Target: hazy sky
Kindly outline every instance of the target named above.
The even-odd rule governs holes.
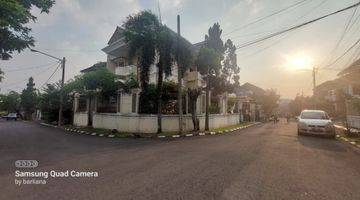
[[[359,36],[360,20],[355,21],[360,14],[360,9],[355,13],[353,26],[347,33],[339,47],[336,51],[333,50],[344,30],[345,25],[353,13],[354,8],[303,28],[250,47],[238,50],[238,64],[241,68],[240,77],[241,83],[249,82],[264,88],[274,88],[284,97],[294,97],[297,93],[312,94],[311,70],[295,70],[305,65],[309,68],[313,65],[321,67],[335,59],[357,40]],[[127,16],[143,9],[149,9],[158,15],[157,0],[56,0],[56,4],[51,9],[49,14],[40,14],[39,10],[34,9],[33,13],[38,17],[38,22],[29,24],[33,29],[32,33],[36,40],[36,49],[44,51],[58,57],[66,57],[66,80],[78,75],[80,70],[100,61],[106,61],[106,55],[101,50],[106,44],[117,25],[121,25]],[[357,2],[357,0],[309,0],[285,12],[262,21],[233,32],[235,29],[302,0],[229,0],[225,1],[213,0],[160,0],[162,21],[171,28],[176,31],[176,15],[181,14],[181,26],[182,35],[193,43],[202,41],[209,27],[215,22],[219,22],[223,30],[223,40],[230,38],[236,44],[240,44],[342,8]],[[0,67],[5,73],[5,79],[0,85],[2,93],[12,90],[20,91],[24,88],[29,76],[33,76],[38,87],[45,83],[56,67],[55,61],[42,55],[36,54],[27,50],[15,55],[8,61],[0,61]],[[337,69],[344,67],[349,62],[352,52],[347,57],[336,65],[332,66],[332,70],[319,70],[317,77],[318,84],[336,77]],[[59,70],[49,82],[53,82],[59,80],[61,76]]]

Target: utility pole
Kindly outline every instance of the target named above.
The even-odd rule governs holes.
[[[179,65],[179,46],[181,34],[180,33],[180,15],[177,15],[177,31],[178,35],[177,42],[177,58],[178,64],[177,62],[178,72],[178,101],[179,119],[179,133],[182,133],[183,129],[182,125],[183,117],[182,100],[182,73],[183,75],[181,68],[182,66]]]
[[[317,70],[315,66],[314,66],[312,71],[313,81],[313,94],[315,97],[315,93],[316,81],[316,70]]]
[[[315,110],[317,106],[316,97],[315,91],[316,85],[316,71],[317,69],[314,65],[312,71],[313,85],[313,92],[314,102],[314,106]]]
[[[210,91],[209,82],[209,66],[207,66],[206,84],[206,97],[205,108],[206,106],[205,111],[205,130],[208,131],[209,131],[209,100],[210,102],[209,97],[209,89]]]
[[[64,85],[65,71],[65,64],[66,60],[64,56],[61,62],[62,70],[62,71],[61,89],[60,90],[60,102],[59,109],[58,122],[58,126],[61,126],[62,124],[62,119],[63,103],[63,89]]]
[[[60,61],[62,69],[62,76],[60,92],[60,103],[59,107],[58,122],[58,126],[61,126],[62,124],[62,119],[63,101],[63,90],[65,75],[65,64],[66,60],[64,56],[62,59],[51,55],[47,53],[45,53],[41,51],[33,49],[30,48],[31,52],[34,52],[39,53],[52,58],[57,60]]]

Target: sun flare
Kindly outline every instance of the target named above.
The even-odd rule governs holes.
[[[285,66],[286,66],[287,69],[296,71],[303,70],[311,69],[313,66],[313,59],[308,55],[304,53],[297,53],[299,54],[289,55],[285,56],[286,62]]]

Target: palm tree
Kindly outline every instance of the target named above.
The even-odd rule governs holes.
[[[166,26],[162,26],[160,29],[157,42],[157,51],[159,55],[159,61],[157,64],[158,71],[157,90],[157,98],[156,102],[157,104],[158,124],[158,128],[157,132],[160,133],[162,132],[161,113],[162,115],[162,93],[163,79],[163,75],[167,76],[171,75],[171,66],[173,63],[173,47],[174,41],[171,35],[170,31]]]
[[[157,36],[158,38],[158,31],[161,25],[158,19],[155,15],[148,11],[143,11],[137,14],[128,16],[126,21],[123,26],[124,30],[123,34],[127,43],[129,47],[129,61],[131,62],[134,57],[137,57],[137,63],[140,67],[140,74],[141,88],[146,91],[148,86],[149,78],[149,72],[151,65],[155,63]]]
[[[220,55],[214,50],[214,49],[206,47],[202,47],[199,52],[196,62],[197,67],[200,73],[206,77],[206,90],[205,115],[205,130],[208,131],[209,129],[209,106],[210,98],[209,100],[210,83],[209,78],[214,74],[217,69],[218,71],[218,64],[221,59]]]
[[[157,91],[157,95],[156,99],[158,119],[158,134],[162,131],[161,117],[162,111],[162,90],[164,75],[167,76],[171,75],[171,65],[173,64],[174,52],[174,47],[175,36],[170,29],[160,23],[157,17],[149,11],[143,11],[135,15],[128,17],[124,25],[124,33],[125,39],[129,46],[129,56],[130,60],[135,57],[137,57],[140,68],[140,80],[142,92],[146,94],[149,80],[149,71],[152,64],[156,64],[158,70]]]

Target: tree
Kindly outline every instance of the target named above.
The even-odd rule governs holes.
[[[132,60],[135,56],[138,60],[138,64],[140,69],[140,85],[142,90],[140,98],[140,104],[147,103],[144,97],[149,95],[148,94],[149,71],[152,64],[155,64],[157,68],[157,99],[158,129],[159,134],[162,130],[161,118],[162,106],[162,91],[164,75],[167,76],[171,75],[171,67],[176,59],[178,62],[179,66],[183,67],[188,63],[190,58],[185,58],[189,53],[190,50],[186,48],[184,40],[180,40],[179,45],[175,49],[175,42],[179,38],[170,29],[160,23],[157,17],[149,11],[143,11],[132,16],[129,16],[123,26],[125,40],[129,46],[129,59]]]
[[[106,96],[114,95],[116,93],[117,87],[117,83],[115,82],[116,78],[116,75],[109,71],[108,69],[104,68],[99,68],[99,69],[77,76],[72,80],[65,84],[64,89],[65,93],[69,93],[74,91],[83,94],[87,94],[91,95],[95,90],[100,89],[101,93],[101,95]]]
[[[162,132],[161,113],[162,115],[162,93],[163,79],[163,75],[167,76],[171,75],[171,70],[173,51],[172,53],[173,43],[174,42],[171,36],[170,32],[168,28],[164,26],[163,25],[160,29],[157,42],[156,41],[156,46],[158,51],[159,57],[159,61],[157,64],[158,71],[157,90],[157,104],[158,124],[158,128],[157,132],[160,133]]]
[[[199,126],[199,121],[197,117],[196,116],[196,105],[198,97],[201,93],[201,88],[197,88],[191,89],[189,88],[187,92],[188,94],[190,106],[191,113],[192,115],[192,119],[194,130],[195,131],[199,131],[200,127]]]
[[[209,78],[211,74],[215,74],[218,68],[218,65],[220,61],[220,54],[215,51],[214,49],[206,47],[202,47],[199,52],[196,62],[196,64],[200,73],[206,76],[206,92],[205,121],[205,130],[209,131],[209,99],[210,83]]]
[[[0,68],[0,81],[1,83],[4,77],[4,75],[3,77],[4,73]]]
[[[36,96],[37,98],[34,80],[31,76],[27,84],[27,88],[22,91],[21,98],[21,105],[23,108],[25,112],[25,119],[31,120],[32,119],[32,115],[35,111],[36,107]]]
[[[281,96],[277,94],[275,90],[271,89],[271,90],[266,91],[266,93],[261,95],[254,96],[254,98],[258,103],[262,105],[262,109],[264,110],[265,115],[270,116],[278,106],[278,101],[280,97]]]
[[[125,23],[123,24],[124,32],[123,32],[125,40],[129,46],[129,60],[131,63],[134,57],[138,58],[137,59],[137,63],[140,68],[140,79],[141,83],[140,85],[142,89],[146,90],[149,80],[149,72],[151,65],[155,63],[156,49],[157,36],[160,24],[157,18],[154,14],[149,11],[143,11],[137,14],[128,16]]]
[[[236,85],[240,86],[239,79],[240,78],[238,74],[240,71],[240,69],[237,63],[236,47],[230,39],[228,39],[225,44],[225,58],[223,64],[222,70],[222,74],[227,82],[231,82],[232,80]]]
[[[2,95],[0,97],[0,111],[14,112],[18,113],[20,110],[20,95],[18,92],[14,91],[10,91],[8,94]]]
[[[2,60],[6,60],[12,57],[11,54],[15,51],[21,52],[24,49],[31,46],[34,46],[34,38],[29,35],[31,29],[25,25],[31,21],[35,22],[37,18],[31,14],[31,8],[34,6],[38,8],[43,12],[48,13],[50,8],[52,7],[55,1],[53,0],[21,0],[23,1],[15,0],[0,0],[0,55]]]
[[[61,81],[51,84],[47,84],[45,88],[43,90],[39,95],[38,99],[39,107],[42,113],[42,116],[44,120],[51,123],[54,122],[56,123],[58,120],[58,114],[60,102]],[[70,90],[68,90],[63,93],[64,95],[63,110],[64,112],[63,119],[65,123],[69,123],[71,122],[73,102],[73,97],[69,91]]]

